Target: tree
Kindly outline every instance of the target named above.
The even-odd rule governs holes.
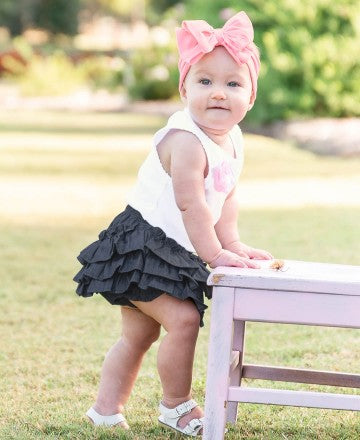
[[[39,27],[49,31],[54,34],[58,33],[62,33],[70,35],[74,35],[77,31],[78,23],[78,15],[80,7],[80,0],[19,0],[15,1],[11,0],[1,0],[0,7],[0,26],[8,27],[12,35],[19,35],[25,30],[31,27]]]
[[[33,12],[38,0],[21,0],[17,1],[9,0],[1,0],[0,5],[0,26],[7,27],[12,35],[18,35],[22,33],[25,29],[33,25]]]
[[[160,13],[166,12],[169,8],[181,2],[179,1],[181,0],[150,0],[149,2],[150,6],[155,12]]]
[[[34,20],[35,24],[39,27],[47,30],[54,34],[62,33],[69,35],[76,35],[78,28],[78,16],[80,8],[80,0],[39,0],[36,9],[35,7]]]
[[[83,7],[91,14],[105,14],[117,17],[121,19],[128,20],[132,20],[140,18],[144,19],[145,15],[145,11],[148,4],[150,0],[82,0]]]

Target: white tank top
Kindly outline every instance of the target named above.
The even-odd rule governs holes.
[[[188,109],[174,113],[169,119],[167,125],[155,133],[153,141],[153,146],[149,154],[139,170],[136,184],[128,200],[128,204],[140,212],[145,220],[153,226],[161,228],[167,236],[175,240],[186,249],[191,252],[196,252],[187,234],[183,221],[181,212],[176,204],[171,177],[165,171],[158,156],[157,145],[171,129],[178,129],[188,131],[194,134],[199,140],[203,147],[207,157],[209,171],[205,179],[205,197],[215,225],[220,218],[223,205],[227,196],[235,186],[242,169],[243,161],[243,139],[241,131],[238,125],[234,126],[229,133],[234,149],[234,157],[225,151],[205,134],[192,119]]]

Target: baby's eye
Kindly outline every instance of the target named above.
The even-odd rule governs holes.
[[[238,87],[240,84],[238,82],[234,81],[230,81],[228,84],[228,86],[233,87]]]
[[[211,83],[209,79],[204,78],[199,81],[199,82],[204,85],[209,85]]]

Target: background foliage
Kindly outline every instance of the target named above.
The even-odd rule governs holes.
[[[70,35],[76,34],[78,26],[78,15],[80,8],[80,0],[19,0],[15,1],[11,0],[1,0],[0,5],[0,26],[7,26],[12,35],[18,35],[31,26],[43,28],[53,33],[62,33]]]
[[[136,99],[144,99],[148,100],[155,99],[168,99],[177,94],[178,88],[178,74],[176,50],[175,45],[164,47],[158,47],[154,45],[151,50],[147,49],[137,50],[130,59],[131,71],[132,76],[129,82],[129,92],[132,97]]]
[[[74,92],[86,86],[92,90],[105,89],[112,91],[122,91],[125,62],[120,56],[101,54],[94,55],[88,54],[79,55],[55,46],[44,48],[42,52],[33,49],[23,37],[17,37],[13,40],[14,52],[2,55],[1,60],[1,66],[4,70],[3,77],[7,79],[15,79],[23,96],[38,96],[47,95],[51,96],[68,94]],[[19,57],[14,57],[15,52]]]
[[[262,64],[259,82],[257,103],[247,117],[248,122],[265,123],[275,120],[317,116],[345,117],[360,116],[360,63],[358,55],[360,44],[360,2],[356,0],[260,0],[186,0],[182,3],[172,0],[74,0],[70,2],[63,0],[2,0],[0,4],[0,25],[7,25],[13,35],[20,34],[30,26],[41,27],[50,32],[57,47],[50,47],[50,65],[69,79],[62,84],[70,84],[74,75],[73,87],[77,86],[80,79],[92,87],[121,88],[128,91],[133,99],[167,99],[177,97],[177,66],[174,28],[184,19],[205,19],[215,27],[219,27],[235,12],[245,10],[253,22],[255,30],[255,42],[260,47]],[[62,48],[64,57],[59,56],[56,34],[74,35],[78,28],[79,12],[92,16],[110,14],[120,21],[131,23],[139,19],[146,20],[150,26],[159,25],[168,30],[172,41],[162,46],[148,40],[146,48],[132,49],[127,53],[111,54],[124,60],[117,71],[113,67],[107,72],[108,63],[92,61],[85,67],[86,72],[79,73],[79,55],[74,58],[71,50]],[[35,77],[40,63],[45,63],[44,59],[34,56],[26,59],[26,69],[11,71],[19,81],[34,85],[22,89],[30,93],[37,93],[38,82]],[[46,93],[46,83],[38,93]],[[49,48],[36,48],[42,53]],[[2,62],[0,56],[0,76]],[[68,55],[70,60],[63,61]],[[126,66],[125,73],[123,67],[124,61]]]
[[[255,42],[260,47],[262,63],[257,103],[249,115],[254,121],[268,121],[276,119],[285,119],[302,116],[330,116],[339,117],[360,115],[360,67],[359,58],[354,54],[359,52],[360,40],[360,2],[356,0],[340,0],[335,2],[331,0],[228,0],[208,2],[204,0],[187,0],[186,5],[186,19],[206,19],[215,27],[222,26],[224,15],[244,9],[253,21],[255,32]],[[223,8],[232,8],[228,12]]]

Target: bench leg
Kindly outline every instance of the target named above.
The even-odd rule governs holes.
[[[245,321],[234,321],[233,349],[237,350],[232,353],[238,353],[238,360],[237,364],[235,368],[231,370],[230,375],[230,385],[240,386],[242,377],[241,375],[242,371],[243,359],[244,348],[245,330]],[[228,402],[227,419],[228,422],[235,423],[237,418],[237,414],[238,402]]]
[[[215,287],[213,292],[208,360],[205,402],[205,418],[203,439],[208,440],[221,440],[224,436],[229,378],[229,368],[231,353],[233,322],[234,289],[227,287]]]

